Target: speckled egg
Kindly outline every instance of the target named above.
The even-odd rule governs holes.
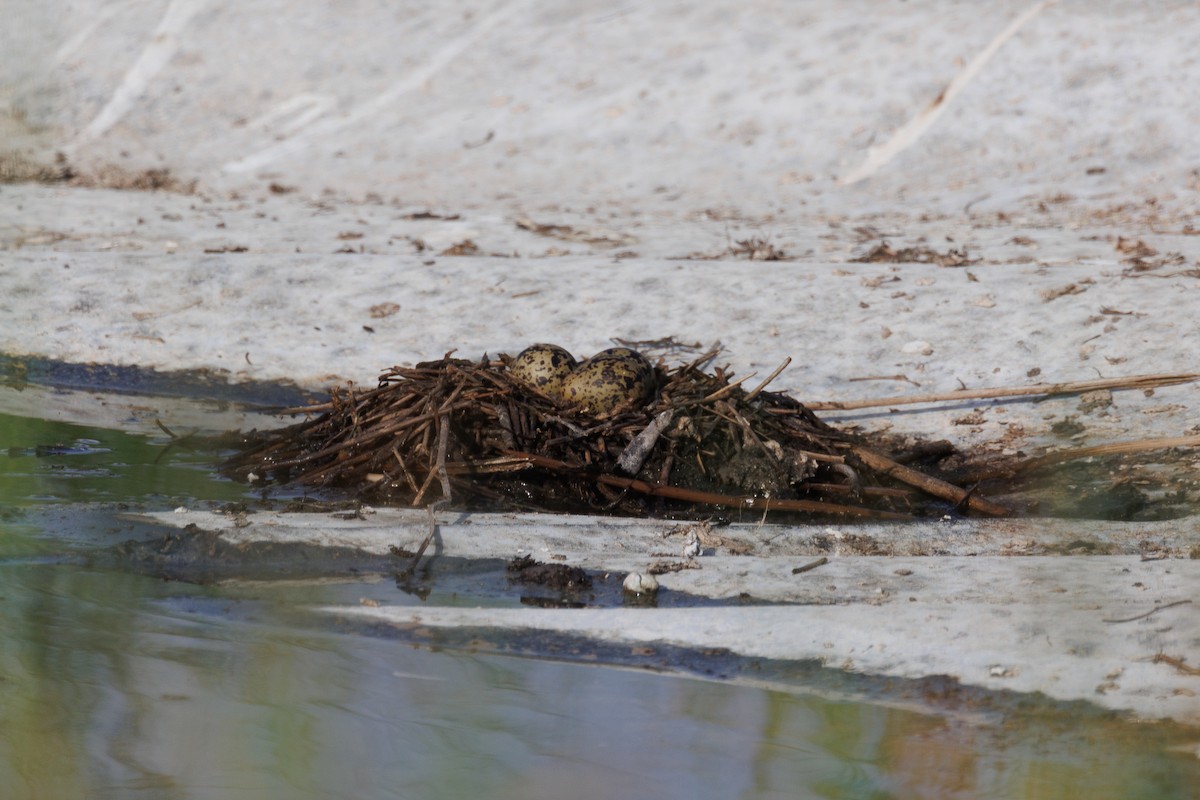
[[[628,357],[644,360],[644,356],[637,351],[627,347],[613,347],[599,352],[593,355],[592,360],[602,358],[613,357],[624,358]]]
[[[597,414],[609,413],[622,405],[637,406],[649,401],[654,389],[654,370],[649,361],[639,353],[625,348],[613,348],[624,352],[614,354],[611,350],[600,353],[575,368],[563,384],[563,399],[570,404],[581,406]]]
[[[508,372],[510,376],[544,394],[557,398],[562,396],[565,381],[577,364],[576,360],[568,350],[554,344],[538,343],[527,348],[517,355],[508,366]]]

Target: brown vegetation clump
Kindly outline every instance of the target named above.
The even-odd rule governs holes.
[[[748,512],[753,515],[777,512],[823,517],[909,518],[936,503],[939,514],[952,505],[994,514],[1004,509],[889,459],[825,424],[799,402],[781,393],[745,389],[721,368],[705,371],[717,354],[713,352],[675,368],[655,366],[650,399],[624,402],[602,415],[541,393],[508,373],[509,356],[475,362],[449,357],[383,372],[375,389],[365,391],[350,385],[333,391],[329,403],[288,412],[318,415],[279,431],[250,434],[244,449],[225,465],[229,474],[252,483],[271,481],[314,487],[341,487],[370,502],[422,506],[442,498],[466,509],[512,509],[693,517]]]

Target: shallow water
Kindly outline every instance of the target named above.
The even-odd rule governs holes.
[[[322,581],[289,576],[247,576],[205,585],[165,580],[91,556],[100,548],[138,532],[119,515],[128,508],[160,509],[245,498],[244,488],[214,477],[208,455],[169,445],[170,439],[0,415],[0,784],[5,798],[360,798],[767,797],[870,798],[1191,798],[1200,786],[1200,761],[1171,748],[1200,738],[1169,725],[1133,725],[1108,714],[981,695],[969,709],[936,700],[936,683],[907,690],[801,665],[737,662],[714,655],[589,648],[585,642],[517,642],[486,635],[410,635],[345,627],[308,613],[306,607],[368,598],[391,603],[517,603],[518,599],[483,590],[488,572],[446,575],[424,602],[402,591],[388,575],[363,574]],[[716,662],[734,681],[709,680],[695,675]],[[927,700],[936,714],[897,705]]]

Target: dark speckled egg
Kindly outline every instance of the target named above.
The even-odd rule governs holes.
[[[648,360],[641,354],[627,348],[614,348],[598,354],[575,368],[563,384],[563,398],[567,403],[585,408],[596,414],[606,414],[623,405],[640,406],[650,399],[654,390],[654,369]]]
[[[576,366],[576,360],[568,350],[554,344],[540,343],[528,347],[516,356],[508,366],[508,372],[510,376],[546,395],[557,398],[562,398],[564,382]]]
[[[645,360],[643,356],[637,351],[627,347],[613,347],[599,352],[593,355],[591,360],[611,357],[626,358],[626,357]]]

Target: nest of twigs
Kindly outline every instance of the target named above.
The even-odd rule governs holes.
[[[351,386],[333,390],[328,404],[287,410],[310,418],[285,429],[249,435],[245,449],[226,463],[227,473],[251,483],[273,482],[349,490],[368,502],[423,507],[441,499],[465,509],[508,509],[686,517],[770,513],[825,517],[900,519],[952,509],[1001,515],[1005,509],[886,457],[857,438],[826,425],[799,402],[785,394],[745,388],[722,369],[705,370],[716,354],[711,353],[677,368],[656,367],[657,392],[648,404],[599,417],[535,392],[506,374],[507,356],[475,362],[447,357],[408,368],[394,366],[380,376],[377,388],[365,391]]]

